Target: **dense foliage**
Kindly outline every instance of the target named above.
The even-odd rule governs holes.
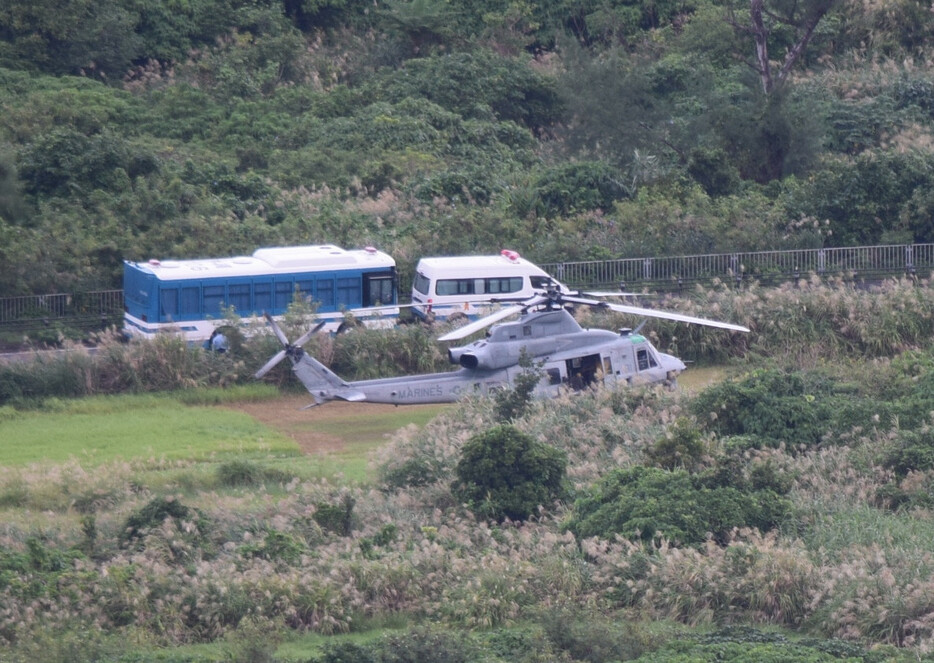
[[[932,128],[934,99],[929,63],[934,17],[918,3],[765,2],[761,21],[751,5],[731,0],[638,5],[617,1],[491,3],[485,0],[314,0],[196,0],[171,7],[155,2],[75,0],[63,8],[52,2],[8,4],[0,13],[0,293],[23,294],[117,287],[122,260],[249,253],[260,245],[332,242],[350,247],[373,244],[393,253],[406,273],[420,255],[496,251],[506,245],[540,261],[900,241],[931,241]],[[772,63],[756,56],[755,38],[768,48]]]
[[[465,503],[475,515],[483,519],[522,521],[550,507],[565,494],[564,482],[567,462],[562,451],[538,442],[510,425],[502,425],[472,437],[464,446],[461,457],[455,468],[456,483],[453,489],[454,495]]]

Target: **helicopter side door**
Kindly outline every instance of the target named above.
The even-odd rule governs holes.
[[[568,381],[569,386],[576,391],[583,389],[597,381],[598,374],[602,375],[604,369],[602,359],[600,354],[596,353],[568,359],[566,362]]]

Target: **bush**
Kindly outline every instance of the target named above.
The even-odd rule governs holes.
[[[226,487],[246,487],[259,485],[263,479],[263,470],[254,463],[244,460],[233,460],[221,464],[217,469],[217,477],[220,484]]]
[[[179,500],[156,497],[126,519],[121,538],[123,545],[142,548],[147,535],[157,531],[167,521],[171,521],[185,546],[174,545],[166,547],[172,551],[173,556],[183,555],[190,550],[202,548],[206,540],[206,532],[209,524],[206,518],[197,510],[182,504]],[[186,521],[194,523],[196,527],[190,528],[185,526]]]
[[[567,462],[566,456],[561,450],[539,443],[510,425],[502,425],[475,436],[465,444],[455,470],[457,478],[451,490],[457,498],[463,500],[477,516],[502,521],[506,519],[521,521],[528,519],[541,506],[546,508],[565,495],[564,484]]]
[[[313,515],[314,519],[322,529],[327,530],[342,536],[350,536],[354,528],[354,512],[355,500],[351,495],[343,495],[339,504],[325,503],[316,504],[316,510]]]
[[[905,477],[909,472],[934,469],[934,431],[929,426],[920,431],[900,431],[896,439],[884,455],[883,466],[894,470],[899,477]]]
[[[725,485],[715,471],[693,476],[683,470],[666,471],[656,468],[636,467],[612,472],[586,495],[577,500],[567,527],[580,538],[596,536],[609,539],[618,534],[627,538],[649,541],[659,535],[677,544],[690,545],[702,543],[710,536],[720,543],[726,542],[734,528],[748,526],[768,530],[776,527],[790,510],[790,502],[772,490],[751,490],[740,477],[737,485]]]
[[[816,445],[828,431],[832,430],[832,414],[827,401],[819,396],[830,394],[829,386],[816,377],[800,372],[790,372],[779,369],[764,369],[755,371],[738,380],[729,380],[704,390],[693,402],[692,407],[695,414],[707,427],[721,435],[730,436],[750,436],[762,439],[766,446],[776,446],[780,441],[792,445]]]

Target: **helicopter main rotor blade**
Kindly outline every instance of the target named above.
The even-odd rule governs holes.
[[[326,324],[326,321],[321,321],[310,329],[291,345],[295,347],[301,347],[316,333]]]
[[[458,340],[471,335],[499,321],[523,310],[526,306],[510,306],[502,309],[471,323],[440,336],[437,340],[444,341]]]
[[[613,291],[580,291],[574,294],[584,297],[635,297],[642,296],[643,293],[620,291],[613,292]]]
[[[610,303],[600,301],[599,306],[618,312],[648,317],[651,317],[707,326],[735,331],[746,332],[751,331],[747,327],[730,323],[676,313]]]
[[[272,328],[276,336],[282,345],[285,347],[289,346],[289,342],[287,338],[281,329],[269,313],[265,313],[264,315],[268,323]]]
[[[261,378],[267,373],[284,358],[285,358],[288,352],[284,349],[281,350],[275,355],[260,369],[255,374],[254,376],[257,380]]]

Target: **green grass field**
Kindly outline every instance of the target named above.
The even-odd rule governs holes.
[[[17,413],[0,420],[0,466],[20,466],[35,463],[60,463],[74,458],[85,463],[98,464],[119,460],[154,458],[201,460],[228,454],[260,453],[273,454],[298,454],[298,446],[285,436],[232,409],[197,405],[186,405],[172,395],[101,397],[72,401],[54,401],[42,411]]]

